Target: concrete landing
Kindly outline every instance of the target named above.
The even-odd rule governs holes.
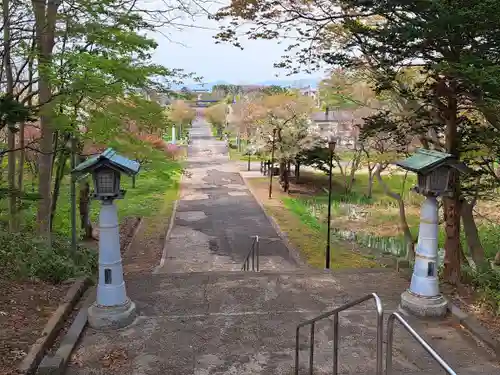
[[[75,355],[75,360],[66,373],[73,375],[189,375],[251,375],[292,374],[294,358],[296,324],[360,296],[360,289],[365,293],[378,291],[388,313],[396,309],[399,301],[399,294],[395,291],[404,289],[407,283],[389,270],[360,270],[327,274],[321,272],[249,273],[221,272],[156,275],[150,279],[128,279],[129,294],[138,306],[141,315],[131,327],[105,334],[88,329]],[[340,374],[373,374],[375,366],[375,340],[376,332],[373,303],[369,302],[340,314]],[[474,369],[475,374],[498,374],[500,369],[489,363],[485,354],[457,331],[449,321],[420,324],[414,326],[460,374],[473,374],[467,369]],[[397,327],[394,343],[394,373],[425,374],[439,374],[438,368],[424,351]],[[332,363],[332,329],[329,319],[316,324],[315,374],[330,374]],[[308,362],[309,332],[307,328],[300,333],[300,365],[305,368]],[[480,373],[477,366],[484,366],[484,371]]]

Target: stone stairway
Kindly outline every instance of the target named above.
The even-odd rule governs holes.
[[[129,295],[137,304],[141,315],[132,326],[119,331],[103,333],[89,329],[75,355],[85,366],[71,365],[68,374],[214,375],[293,374],[295,351],[295,334],[297,324],[370,292],[377,292],[384,304],[387,315],[398,308],[399,292],[406,287],[406,282],[392,271],[371,269],[328,273],[308,270],[273,272],[203,272],[168,274],[157,274],[149,278],[140,277],[128,280]],[[339,374],[375,374],[376,335],[374,302],[368,302],[340,314]],[[499,374],[500,369],[490,362],[482,350],[453,326],[451,321],[411,324],[459,374]],[[394,374],[444,374],[422,348],[397,326],[394,341]],[[314,374],[332,374],[332,327],[328,319],[316,324]],[[308,374],[309,330],[306,326],[301,332],[299,343],[300,357],[300,374]],[[102,360],[103,353],[116,353],[118,365],[103,367]]]

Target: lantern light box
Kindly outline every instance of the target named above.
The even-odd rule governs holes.
[[[455,169],[456,170],[465,174],[471,171],[464,163],[458,161],[453,155],[435,150],[417,149],[415,154],[404,160],[397,162],[396,165],[406,170],[416,173],[418,177],[418,183],[414,190],[423,195],[445,196],[450,194],[452,185],[450,182]]]
[[[128,159],[120,155],[111,148],[109,148],[100,154],[90,158],[77,166],[72,172],[79,175],[92,174],[94,189],[94,198],[101,200],[110,200],[123,198],[125,191],[120,188],[120,177],[122,173],[133,177],[139,172],[140,166],[138,162]]]

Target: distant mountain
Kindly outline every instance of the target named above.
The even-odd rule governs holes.
[[[305,78],[301,79],[292,80],[294,79],[274,80],[269,80],[257,83],[260,85],[268,86],[275,85],[284,87],[297,88],[301,88],[308,87],[317,88],[320,80],[320,78]]]
[[[212,91],[213,86],[220,85],[238,84],[239,85],[255,85],[270,86],[275,85],[284,87],[297,88],[303,88],[308,87],[317,88],[320,80],[320,78],[304,78],[295,80],[291,79],[286,79],[282,80],[278,79],[274,80],[269,80],[258,82],[246,82],[232,83],[222,80],[212,82],[200,83],[194,83],[182,85],[177,85],[171,88],[175,89],[179,89],[184,86],[191,90],[203,90]]]

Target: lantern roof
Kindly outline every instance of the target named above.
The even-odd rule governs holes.
[[[436,150],[420,149],[422,148],[416,150],[415,154],[406,159],[396,162],[395,164],[403,169],[422,174],[426,174],[437,168],[444,166],[448,166],[456,169],[462,173],[469,173],[470,171],[468,167],[464,163],[460,162],[452,154],[441,152]]]
[[[72,171],[72,173],[81,174],[89,173],[98,168],[106,165],[119,170],[119,171],[131,176],[135,175],[139,172],[140,166],[138,162],[131,160],[119,154],[111,148],[107,148],[105,151],[98,155],[92,157],[86,160],[75,167]]]

